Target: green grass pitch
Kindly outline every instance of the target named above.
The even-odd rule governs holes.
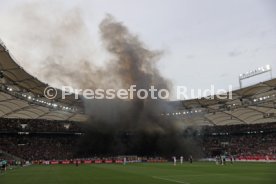
[[[174,166],[170,163],[157,164],[145,163],[129,164],[125,165],[117,164],[97,164],[85,165],[83,164],[78,167],[74,165],[59,165],[39,166],[35,165],[27,167],[10,170],[5,173],[0,175],[0,184],[178,184],[176,183],[185,184],[276,184],[276,164],[270,163],[236,163],[232,165],[228,164],[224,166],[218,166],[213,163],[196,162],[192,164],[185,163],[181,165]]]

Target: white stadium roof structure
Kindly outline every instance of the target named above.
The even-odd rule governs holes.
[[[276,122],[276,78],[268,81],[262,82],[248,87],[233,91],[232,94],[232,99],[228,99],[222,100],[217,98],[209,99],[204,99],[206,98],[188,100],[173,102],[175,106],[178,106],[178,110],[170,113],[162,114],[168,116],[173,116],[178,119],[185,122],[188,125],[225,125],[242,124],[246,124],[269,123]]]
[[[54,101],[50,101],[44,97],[44,90],[48,85],[40,81],[28,73],[21,67],[17,64],[1,40],[0,41],[0,100],[0,117],[5,118],[15,118],[38,119],[58,120],[79,121],[84,121],[88,118],[77,109],[81,109],[82,103],[80,100],[75,100],[73,95],[69,96],[64,99],[61,99],[61,90],[57,90],[57,96]]]
[[[28,73],[21,67],[17,64],[5,46],[0,39],[0,117],[5,118],[47,119],[52,120],[85,121],[88,118],[82,113],[83,109],[81,100],[75,100],[73,95],[61,100],[61,91],[59,90],[54,102],[47,100],[44,96],[44,90],[48,85],[40,81]],[[188,125],[221,125],[246,124],[267,123],[276,121],[276,78],[268,81],[262,82],[248,87],[233,91],[233,98],[223,100],[215,98],[210,100],[205,98],[171,102],[175,109],[173,112],[165,112],[161,115],[171,118],[175,118]]]

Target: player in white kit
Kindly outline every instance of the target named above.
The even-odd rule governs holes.
[[[183,156],[181,156],[180,159],[180,163],[183,164]]]
[[[174,155],[173,159],[174,163],[174,167],[176,164],[176,157]]]

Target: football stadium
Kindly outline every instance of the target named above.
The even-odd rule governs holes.
[[[242,183],[259,184],[271,184],[276,182],[276,80],[273,69],[274,63],[262,61],[262,66],[252,68],[251,63],[246,61],[246,71],[236,76],[235,80],[239,86],[218,93],[207,89],[207,93],[193,97],[183,93],[183,85],[175,92],[181,92],[182,99],[168,97],[171,91],[171,82],[165,77],[156,64],[162,54],[145,46],[141,39],[111,15],[106,15],[99,25],[99,29],[105,50],[113,56],[105,67],[98,68],[85,60],[77,61],[73,68],[66,68],[66,64],[55,60],[63,60],[63,57],[46,57],[50,64],[36,74],[31,74],[29,68],[23,67],[13,54],[17,50],[10,51],[6,43],[0,39],[0,184],[65,184],[69,183],[92,184],[122,183],[171,184],[176,183],[191,184]],[[64,37],[46,38],[57,40],[51,47],[62,55],[69,55],[65,59],[77,56],[69,52],[63,52],[59,48],[68,48],[57,41],[70,39],[64,31]],[[210,61],[212,74],[219,78],[221,72]],[[55,74],[50,81],[41,81],[43,71],[48,75]],[[75,35],[76,29],[70,21],[65,24]],[[195,68],[194,72],[203,72],[204,68]],[[58,86],[55,82],[63,83],[67,87]],[[70,88],[66,80],[73,81]],[[237,52],[228,57],[237,57]],[[87,90],[72,90],[79,87]],[[37,14],[34,20],[41,19]],[[81,21],[76,17],[79,26]],[[28,51],[26,44],[23,50]],[[201,79],[195,77],[194,82]],[[81,30],[80,35],[86,34]],[[29,56],[36,58],[36,54]],[[30,10],[28,15],[33,16]],[[51,23],[43,21],[46,25]],[[29,7],[35,8],[36,4]],[[73,48],[72,52],[79,49]],[[229,69],[229,73],[235,73]],[[225,80],[225,86],[229,85]]]

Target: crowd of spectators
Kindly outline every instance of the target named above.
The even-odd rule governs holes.
[[[19,135],[15,136],[6,135],[2,135],[0,138],[0,149],[11,154],[19,157],[26,160],[45,160],[72,159],[74,156],[74,149],[75,149],[78,137],[76,136],[54,136],[52,135],[45,136],[38,135],[40,136]]]
[[[53,120],[33,119],[14,119],[0,118],[0,132],[5,132],[9,133],[14,132],[81,132],[83,131],[81,127],[80,123],[69,121],[57,121]]]
[[[28,160],[35,160],[70,159],[74,158],[76,145],[80,136],[83,132],[83,129],[80,123],[76,122],[66,121],[47,120],[37,119],[10,119],[0,118],[0,149],[8,153],[16,156],[23,159]]]
[[[80,124],[75,122],[63,121],[36,120],[24,119],[6,119],[0,118],[0,150],[4,151],[8,153],[27,160],[57,160],[78,158],[76,150],[78,146],[78,142],[81,136],[78,132],[86,133]],[[268,124],[241,125],[211,126],[201,127],[195,131],[191,128],[184,131],[185,137],[195,137],[197,141],[199,140],[203,150],[205,157],[213,157],[217,155],[226,153],[230,155],[240,156],[257,155],[276,155],[276,123],[266,123]]]
[[[260,155],[258,156],[271,155],[276,155],[276,123],[270,123],[268,124],[241,125],[220,126],[216,127],[204,127],[203,130],[204,134],[203,135],[203,149],[207,157],[213,157],[214,155],[227,153],[227,154],[239,156],[255,156]]]
[[[206,126],[202,127],[202,132],[205,134],[213,134],[211,135],[218,134],[232,134],[230,135],[236,134],[240,134],[247,133],[245,134],[252,133],[260,133],[276,131],[276,123],[263,123],[261,124],[241,124],[233,125],[215,126]]]

